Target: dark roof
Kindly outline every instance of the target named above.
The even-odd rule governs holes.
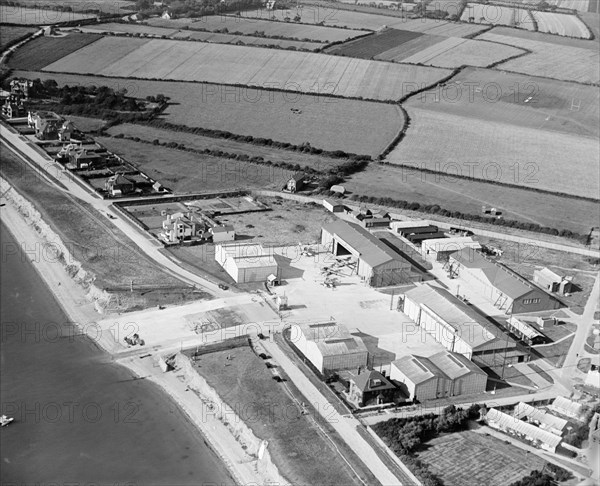
[[[303,173],[296,173],[290,177],[290,180],[293,180],[297,182],[301,181],[305,178],[305,174]]]
[[[396,260],[403,260],[399,255],[371,233],[357,224],[347,222],[339,219],[323,225],[322,229],[340,238],[355,250],[363,261],[374,268],[383,264]]]
[[[349,379],[363,392],[379,391],[397,388],[380,373],[374,370],[367,370]]]
[[[514,300],[538,288],[521,276],[501,263],[486,258],[481,252],[469,248],[465,248],[450,256],[450,257],[468,268],[476,269],[480,269],[493,287]]]

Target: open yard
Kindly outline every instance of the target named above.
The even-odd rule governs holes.
[[[498,69],[506,70],[530,75],[584,83],[598,83],[600,79],[597,67],[600,62],[600,55],[597,44],[591,43],[576,42],[566,43],[550,42],[550,38],[555,37],[541,34],[537,36],[518,36],[508,35],[507,29],[494,31],[482,34],[478,38],[500,43],[513,45],[530,50],[532,53],[522,57],[508,61],[498,66]]]
[[[336,159],[323,156],[302,153],[273,147],[256,145],[225,139],[215,138],[140,125],[130,124],[123,124],[109,128],[108,131],[111,135],[124,134],[131,137],[138,137],[142,140],[151,141],[156,139],[162,142],[173,142],[199,150],[209,149],[238,154],[245,154],[251,157],[260,157],[273,162],[283,162],[294,165],[298,164],[302,168],[309,167],[320,172],[325,172],[344,163],[346,159]]]
[[[93,34],[80,34],[72,33],[62,37],[48,37],[42,36],[26,43],[8,58],[8,68],[30,70],[34,71],[42,69],[43,67],[68,55],[87,45],[99,40],[102,36]]]
[[[254,47],[182,42],[158,39],[154,40],[112,37],[106,37],[45,67],[45,71],[87,74],[147,79],[177,80],[267,87],[296,92],[329,94],[344,97],[357,97],[376,100],[397,100],[420,85],[434,84],[451,73],[445,69],[402,65],[303,52],[293,52]]]
[[[327,43],[338,42],[353,38],[367,33],[363,31],[311,25],[271,21],[269,17],[255,18],[249,18],[220,15],[206,16],[198,20],[190,22],[190,19],[179,19],[173,20],[151,19],[146,22],[150,25],[160,27],[211,32],[218,32],[253,36],[258,33],[267,37],[278,37],[289,39],[310,41]]]
[[[597,203],[538,193],[522,189],[505,187],[466,179],[459,179],[414,171],[410,169],[375,164],[371,163],[365,170],[352,176],[344,184],[347,190],[356,194],[377,197],[388,197],[398,200],[415,201],[423,205],[437,205],[448,210],[481,215],[481,206],[496,207],[502,210],[505,219],[515,219],[527,222],[533,222],[551,227],[567,229],[585,234],[595,225],[600,217],[600,210]],[[511,231],[505,228],[498,231]]]
[[[93,18],[94,14],[79,14],[81,13],[54,10],[46,8],[29,8],[21,6],[10,6],[2,4],[0,7],[0,23],[4,23],[24,25],[48,25],[63,22],[67,22],[91,18]],[[94,3],[89,3],[90,8],[93,8]]]
[[[130,96],[143,98],[161,93],[170,98],[171,103],[161,117],[174,124],[218,130],[299,145],[306,143],[324,150],[342,150],[347,152],[377,156],[393,141],[404,125],[404,117],[399,108],[391,104],[326,97],[316,95],[274,92],[259,89],[195,83],[134,80],[51,73],[16,71],[12,74],[16,77],[55,79],[58,84],[108,86],[116,90],[125,88]],[[269,148],[249,145],[246,150],[250,155],[255,150],[270,150]],[[311,156],[306,156],[306,163],[296,162],[303,166],[312,160]],[[270,160],[269,151],[266,155],[256,154]],[[215,144],[225,143],[225,140],[214,140]],[[365,130],[365,126],[377,129]]]
[[[527,453],[525,459],[523,451],[494,437],[471,431],[467,431],[445,435],[433,439],[428,442],[425,450],[418,453],[419,459],[429,465],[430,471],[440,477],[446,486],[481,486],[486,485],[507,486],[529,474],[533,470],[542,470],[546,464],[544,460],[533,454]]]
[[[3,50],[9,45],[13,43],[17,42],[36,31],[36,29],[34,28],[22,26],[12,26],[2,25],[0,28],[0,49]]]
[[[457,174],[491,182],[499,182],[593,198],[598,198],[600,187],[598,177],[591,175],[598,173],[598,143],[592,138],[524,127],[507,123],[495,122],[422,109],[410,109],[411,124],[406,137],[386,158],[391,164],[401,164],[428,169],[451,175]],[[503,207],[508,201],[502,196],[498,201],[492,203],[492,207]],[[576,165],[564,164],[568,160],[579,161]],[[575,201],[566,205],[577,205],[580,201]],[[539,207],[539,211],[548,211],[543,207]],[[466,194],[473,194],[469,189]]]
[[[303,399],[296,388],[289,382],[278,383],[273,378],[273,374],[264,361],[246,346],[238,348],[200,355],[193,367],[202,375],[228,405],[233,408],[260,439],[268,440],[268,449],[281,474],[292,484],[305,485],[323,484],[344,486],[366,484],[373,484],[374,478],[364,475],[363,483],[352,473],[330,441],[331,436],[346,458],[357,465],[360,473],[365,469],[353,454],[348,453],[340,444],[332,430],[309,405],[308,414],[302,414],[297,401]],[[324,437],[321,430],[325,430],[329,437]]]
[[[509,26],[529,30],[535,30],[535,26],[533,20],[530,15],[525,9],[506,7],[495,5],[488,5],[476,3],[468,3],[461,16],[461,20],[465,22],[470,22],[482,24],[501,25]]]
[[[96,139],[110,151],[121,156],[152,178],[170,189],[177,194],[191,193],[242,188],[262,188],[281,189],[291,172],[270,166],[254,164],[204,155],[199,155],[182,151],[129,140],[101,137]]]

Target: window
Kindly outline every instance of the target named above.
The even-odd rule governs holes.
[[[534,299],[523,299],[523,301],[522,301],[524,305],[535,304],[540,303],[541,299],[537,298],[532,298]]]

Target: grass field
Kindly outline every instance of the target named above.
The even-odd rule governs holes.
[[[49,64],[54,62],[94,42],[99,40],[102,36],[91,34],[79,34],[73,33],[63,37],[39,37],[31,41],[26,43],[8,58],[8,67],[27,70],[38,70]]]
[[[252,157],[257,156],[273,162],[283,162],[294,165],[298,164],[303,168],[307,166],[321,172],[326,172],[344,163],[345,159],[336,159],[318,155],[307,154],[273,147],[263,146],[226,139],[221,139],[139,125],[131,124],[121,124],[108,129],[108,133],[112,135],[122,134],[133,137],[138,137],[143,140],[152,141],[157,139],[163,142],[175,142],[199,150],[209,149],[214,150],[220,150],[224,152],[248,155]]]
[[[493,34],[506,37],[511,37],[510,41],[504,42],[512,45],[519,46],[520,39],[527,41],[534,41],[545,44],[548,49],[552,49],[551,45],[574,47],[597,51],[598,47],[597,42],[587,39],[579,39],[548,34],[540,32],[534,32],[506,27],[496,26],[485,33],[478,35],[475,39],[484,39],[489,35]]]
[[[533,470],[542,470],[547,462],[536,455],[529,453],[524,457],[525,452],[496,438],[471,431],[466,431],[446,435],[432,439],[427,444],[427,450],[418,453],[419,459],[429,465],[430,471],[440,477],[446,486],[481,486],[486,485],[507,486],[529,474]]]
[[[91,45],[83,48],[45,67],[47,71],[152,79],[195,81],[271,87],[296,92],[315,92],[346,97],[359,97],[378,100],[396,100],[420,85],[433,84],[450,74],[449,70],[417,66],[401,66],[390,63],[344,58],[321,54],[283,51],[261,48],[213,44],[177,42],[170,40],[152,40],[129,38],[105,37]]]
[[[4,26],[0,26],[0,49],[4,49],[8,45],[16,41],[20,40],[30,34],[31,34],[37,30],[31,27],[11,26],[6,26],[2,25]]]
[[[422,36],[422,33],[393,29],[389,29],[376,33],[367,37],[345,43],[327,50],[327,52],[336,54],[365,59],[372,59],[377,55],[390,49]]]
[[[587,234],[592,226],[596,226],[600,214],[600,210],[597,203],[565,198],[549,194],[541,194],[517,188],[509,188],[471,180],[462,180],[454,178],[422,173],[389,165],[370,164],[365,170],[352,176],[344,184],[347,190],[356,194],[378,197],[389,197],[397,200],[416,201],[423,205],[437,205],[448,210],[481,215],[481,205],[500,208],[505,219],[515,219]],[[498,231],[509,231],[507,228]]]
[[[584,23],[583,23],[574,15],[566,15],[557,13],[549,12],[533,11],[532,14],[537,23],[539,32],[548,33],[577,38],[590,39],[590,32]]]
[[[443,37],[469,37],[490,27],[487,26],[467,23],[451,22],[422,18],[418,19],[404,20],[402,24],[395,26],[399,29],[425,33],[431,35],[435,35]]]
[[[31,78],[54,79],[60,84],[108,86],[116,90],[125,88],[130,96],[143,98],[161,93],[169,97],[171,102],[162,116],[170,123],[225,131],[299,145],[308,142],[312,146],[327,150],[342,150],[352,153],[375,155],[381,153],[400,131],[404,124],[404,117],[398,107],[390,104],[332,98],[314,95],[274,92],[256,89],[194,83],[151,81],[16,71],[12,75]],[[335,126],[343,121],[343,131]],[[377,130],[365,130],[365,127],[377,127]]]
[[[79,20],[93,18],[94,14],[82,14],[78,13],[39,8],[28,8],[20,6],[10,6],[1,4],[0,7],[0,23],[5,23],[25,25],[46,25]],[[88,5],[92,6],[93,2]]]
[[[109,23],[105,24],[92,25],[80,28],[85,32],[108,32],[137,34],[145,36],[163,37],[167,37],[180,40],[194,40],[217,43],[230,44],[242,43],[247,45],[268,46],[277,46],[283,48],[288,48],[292,47],[298,49],[313,50],[317,50],[323,47],[323,44],[318,42],[306,42],[282,39],[272,39],[268,38],[217,33],[163,28],[146,25],[115,23]]]
[[[270,166],[253,164],[209,156],[198,155],[181,151],[128,140],[103,137],[97,137],[97,141],[106,146],[108,150],[123,157],[151,177],[178,194],[241,188],[260,188],[281,189],[291,172]]]
[[[468,3],[461,16],[461,21],[468,22],[470,19],[473,23],[509,26],[529,30],[535,30],[534,23],[527,10],[518,8],[505,7],[494,5],[487,5],[476,3]]]
[[[128,14],[135,9],[135,2],[132,0],[95,0],[92,2],[83,2],[80,0],[61,0],[60,5],[64,7],[69,7],[75,12],[87,9],[97,9],[104,13],[115,14]],[[20,0],[16,3],[27,7],[44,8],[56,6],[56,2],[53,0]],[[8,7],[7,8],[15,9],[18,7]]]
[[[594,139],[498,122],[484,121],[475,117],[465,117],[438,111],[410,109],[411,124],[406,137],[386,158],[390,163],[403,164],[454,174],[470,175],[482,180],[515,184],[521,186],[597,198],[600,190],[598,174],[598,144]],[[568,160],[579,161],[578,165],[565,164]],[[497,202],[491,205],[497,207],[501,202]]]
[[[597,67],[600,62],[600,54],[597,48],[577,47],[570,45],[560,45],[555,42],[545,42],[547,37],[542,41],[507,35],[501,35],[492,32],[482,34],[477,38],[517,46],[533,51],[528,55],[508,61],[498,66],[497,68],[535,76],[540,76],[568,81],[575,81],[583,83],[598,83],[600,79],[600,74]]]
[[[208,382],[225,402],[240,414],[242,419],[260,439],[268,440],[269,444],[268,449],[281,474],[292,484],[304,485],[312,484],[345,485],[355,485],[362,484],[351,472],[329,440],[323,436],[319,428],[324,428],[330,436],[332,430],[309,405],[310,413],[305,415],[301,413],[296,401],[303,398],[290,382],[277,383],[263,360],[254,354],[249,347],[241,347],[202,355],[193,366]],[[368,485],[373,479],[365,476]],[[356,457],[351,457],[352,463]]]
[[[524,50],[504,45],[454,37],[441,38],[441,41],[432,44],[427,40],[422,50],[413,53],[411,45],[408,52],[403,52],[402,46],[381,54],[375,59],[392,60],[400,62],[426,65],[449,68],[456,68],[465,65],[479,67],[485,67],[503,60],[526,52]]]
[[[342,41],[366,34],[365,32],[346,29],[271,21],[266,17],[259,19],[217,15],[203,17],[199,20],[191,22],[187,19],[166,20],[160,19],[150,19],[147,23],[152,26],[181,29],[186,28],[214,32],[226,30],[232,34],[253,35],[260,31],[266,36],[276,36],[289,39],[307,40],[328,43]]]

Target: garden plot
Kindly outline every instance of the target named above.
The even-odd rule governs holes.
[[[338,96],[382,100],[398,100],[418,86],[435,84],[450,74],[451,70],[418,66],[411,66],[302,52],[293,52],[251,47],[213,44],[177,42],[170,40],[149,40],[107,37],[43,68],[49,72],[75,73],[134,78],[191,81],[273,88],[296,92],[330,94]]]
[[[503,25],[534,31],[535,27],[534,23],[527,10],[517,8],[505,7],[494,5],[487,5],[475,3],[468,3],[461,16],[461,20],[465,22],[470,22],[482,24]]]

